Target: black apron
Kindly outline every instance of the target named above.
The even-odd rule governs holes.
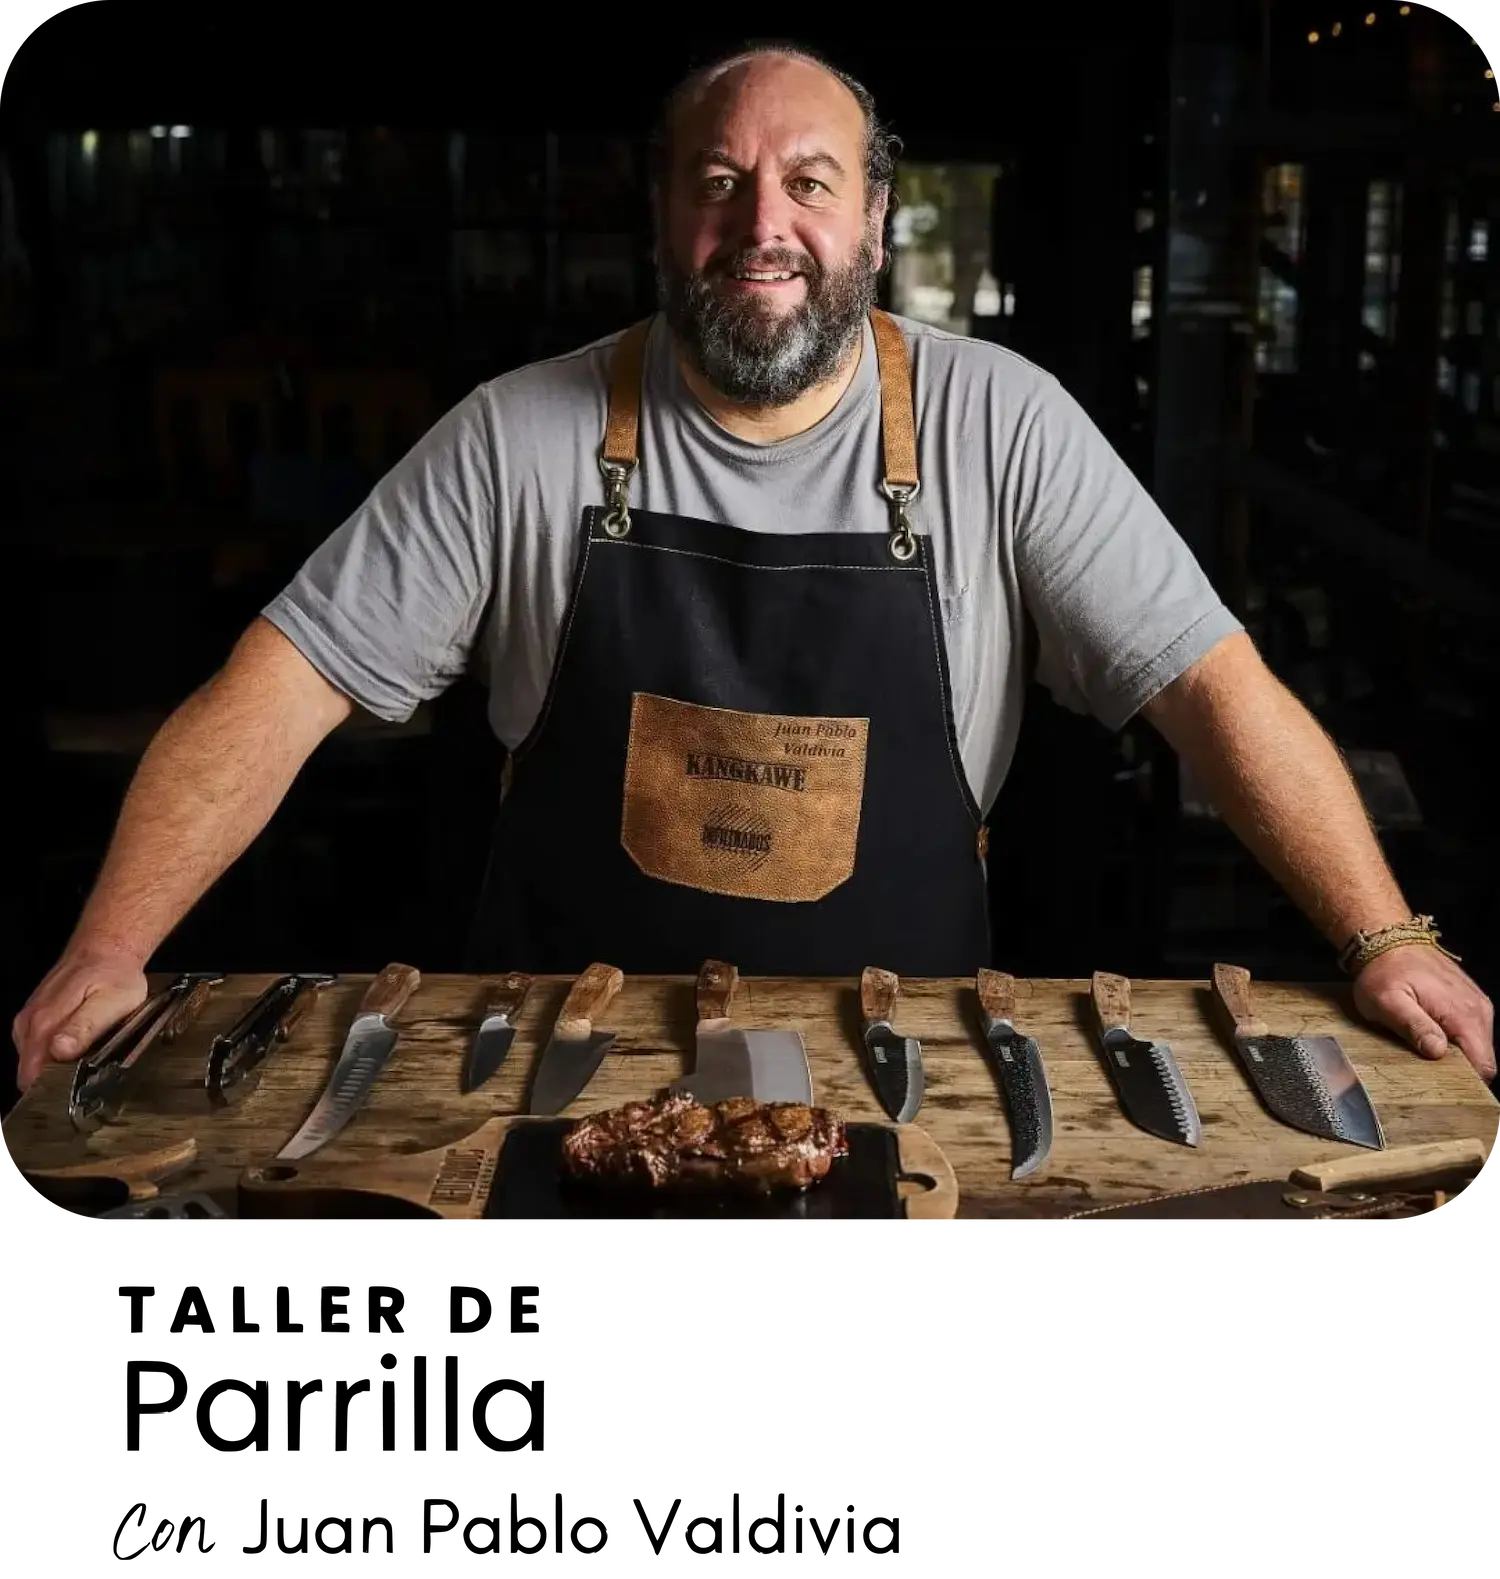
[[[879,361],[885,479],[873,479],[891,503],[891,533],[821,533],[786,536],[629,508],[627,486],[635,465],[646,324],[634,326],[616,346],[602,464],[607,504],[584,508],[576,576],[547,696],[533,730],[511,760],[466,969],[572,974],[599,960],[631,973],[696,975],[705,958],[729,960],[745,975],[856,976],[869,964],[912,976],[969,976],[990,963],[984,829],[957,750],[929,538],[915,533],[905,511],[918,486],[910,372],[900,328],[880,312],[872,315]]]

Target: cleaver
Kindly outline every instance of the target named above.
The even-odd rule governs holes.
[[[812,1085],[802,1035],[790,1030],[740,1029],[731,1024],[730,1013],[739,978],[736,966],[710,959],[703,964],[697,980],[697,1015],[695,1065],[692,1073],[672,1083],[670,1090],[709,1105],[740,1095],[764,1103],[786,1102],[813,1105]]]
[[[1329,1035],[1287,1037],[1270,1033],[1267,1023],[1254,1015],[1249,972],[1241,967],[1215,963],[1211,980],[1216,1000],[1232,1022],[1234,1040],[1245,1067],[1267,1108],[1282,1122],[1308,1133],[1373,1149],[1385,1149],[1383,1131],[1368,1094],[1337,1040]]]

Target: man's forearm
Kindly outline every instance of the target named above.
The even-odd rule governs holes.
[[[251,632],[227,668],[180,706],[151,742],[131,782],[103,866],[69,943],[69,952],[101,952],[144,962],[266,825],[315,745],[348,709],[331,692],[312,701],[289,695],[282,681],[289,668],[280,634],[264,629]]]
[[[1332,944],[1340,948],[1356,930],[1378,928],[1406,918],[1411,912],[1387,864],[1356,787],[1335,746],[1308,711],[1265,667],[1246,637],[1229,638],[1145,710],[1187,764],[1226,823]]]

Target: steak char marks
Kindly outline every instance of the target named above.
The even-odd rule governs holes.
[[[707,1107],[682,1094],[663,1093],[649,1100],[581,1118],[562,1140],[565,1167],[573,1177],[616,1186],[669,1190],[726,1188],[762,1194],[785,1188],[804,1190],[827,1175],[835,1158],[848,1154],[844,1123],[826,1110],[795,1103],[762,1103],[740,1096]]]

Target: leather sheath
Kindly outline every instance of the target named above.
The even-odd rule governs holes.
[[[1286,1224],[1313,1224],[1317,1222],[1426,1222],[1445,1207],[1445,1194],[1439,1189],[1344,1189],[1336,1192],[1302,1188],[1283,1180],[1255,1180],[1245,1184],[1226,1184],[1173,1195],[1159,1195],[1114,1206],[1094,1206],[1067,1214],[1063,1222],[1282,1222]]]

